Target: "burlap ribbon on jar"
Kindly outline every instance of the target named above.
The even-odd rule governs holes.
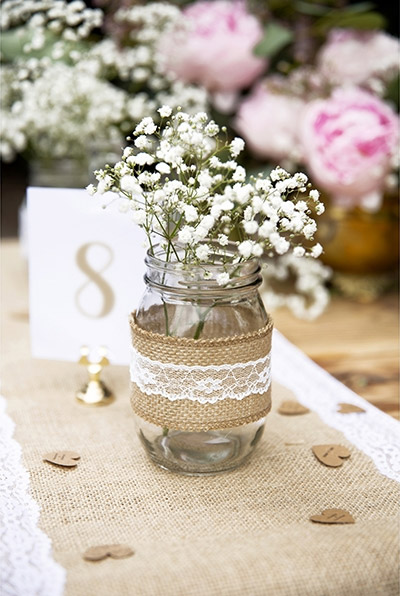
[[[237,427],[258,420],[266,415],[271,407],[271,386],[270,354],[273,324],[271,319],[260,329],[251,333],[220,338],[200,339],[183,338],[166,336],[142,329],[137,323],[136,316],[132,313],[130,321],[132,336],[131,380],[132,384],[131,401],[134,412],[143,419],[158,426],[177,430],[202,431]]]

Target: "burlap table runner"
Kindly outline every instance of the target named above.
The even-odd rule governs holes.
[[[273,411],[268,417],[266,433],[251,461],[242,468],[224,475],[204,478],[176,476],[158,469],[147,458],[134,432],[129,397],[128,369],[113,366],[104,376],[119,398],[107,408],[90,409],[75,402],[73,396],[86,377],[78,365],[30,360],[27,336],[25,276],[13,263],[15,289],[9,288],[3,306],[3,392],[9,403],[8,413],[16,423],[16,439],[22,446],[25,467],[30,471],[32,494],[42,508],[40,526],[52,539],[55,559],[67,570],[66,594],[72,596],[193,596],[197,595],[306,596],[358,596],[397,595],[398,530],[396,520],[397,514],[398,484],[379,474],[371,460],[355,448],[339,433],[323,424],[315,414],[286,418],[276,413],[276,406],[288,395],[285,389],[273,386]],[[82,560],[82,554],[89,546],[125,542],[135,550],[135,555],[128,559],[92,563]],[[351,457],[340,469],[323,467],[311,454],[311,445],[321,443],[341,443],[350,449]],[[308,517],[332,506],[347,509],[356,519],[355,525],[333,526],[313,524]],[[70,449],[80,453],[81,461],[77,469],[65,470],[42,462],[42,454],[55,449]],[[305,442],[299,445],[286,445],[300,440]]]

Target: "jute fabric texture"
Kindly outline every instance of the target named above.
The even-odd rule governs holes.
[[[85,372],[76,364],[32,360],[29,355],[27,316],[25,274],[16,259],[4,268],[10,272],[7,300],[3,300],[3,392],[9,403],[8,412],[16,423],[16,439],[22,446],[24,462],[31,475],[32,494],[41,507],[41,529],[51,537],[55,559],[67,570],[66,596],[398,596],[398,484],[379,474],[371,460],[345,440],[341,434],[325,425],[314,413],[296,417],[283,417],[275,411],[281,400],[291,397],[283,387],[273,386],[273,408],[267,419],[266,432],[252,459],[244,467],[224,475],[203,478],[176,476],[158,469],[147,458],[134,432],[130,405],[128,372],[125,368],[113,367],[105,371],[104,379],[116,392],[117,400],[105,409],[85,407],[74,401],[74,393],[85,381]],[[341,468],[331,469],[321,465],[311,453],[311,445],[340,442],[351,450],[351,457]],[[124,543],[136,550],[132,558],[91,563],[83,560],[82,554],[90,545]],[[329,526],[310,523],[309,516],[331,507],[346,508],[356,519],[355,525]],[[64,470],[42,462],[42,455],[54,449],[67,449],[79,452],[82,459],[76,469]]]
[[[213,403],[201,403],[185,399],[172,401],[164,396],[156,394],[149,394],[141,390],[137,383],[132,381],[131,402],[134,412],[143,419],[158,426],[177,430],[200,431],[232,428],[258,420],[267,415],[271,407],[271,391],[270,384],[266,392],[251,394],[240,400],[227,398]],[[220,338],[194,340],[189,338],[166,337],[143,329],[138,325],[134,312],[130,320],[133,347],[142,355],[157,362],[186,366],[233,365],[263,358],[270,353],[273,324],[271,318],[266,325],[258,331],[244,335]],[[184,384],[185,372],[177,370],[174,374],[179,379],[180,374]],[[220,375],[222,384],[225,373],[223,370]]]
[[[180,338],[162,335],[141,329],[137,324],[134,312],[130,320],[133,340],[135,348],[141,353],[154,360],[158,360],[165,363],[190,365],[210,365],[234,364],[251,360],[255,360],[263,357],[271,351],[272,329],[273,325],[271,320],[262,328],[256,332],[237,336],[195,340],[188,338]]]

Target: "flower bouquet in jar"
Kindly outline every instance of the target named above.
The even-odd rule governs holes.
[[[159,126],[148,116],[139,123],[117,163],[95,173],[98,183],[87,188],[91,194],[111,191],[117,195],[122,208],[145,233],[148,245],[146,283],[147,289],[138,308],[131,316],[132,342],[132,405],[139,435],[148,454],[160,467],[186,474],[208,474],[233,469],[248,457],[260,439],[271,404],[271,370],[270,355],[272,323],[257,292],[261,281],[259,259],[264,254],[318,257],[323,248],[312,241],[317,227],[314,216],[324,211],[318,192],[311,189],[304,173],[290,174],[278,166],[267,176],[248,177],[236,160],[245,143],[238,137],[229,142],[225,132],[203,112],[192,115],[163,106],[159,111],[161,119]]]

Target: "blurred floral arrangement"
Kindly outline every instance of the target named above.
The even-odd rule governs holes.
[[[168,5],[151,5],[144,9],[139,8],[125,18],[132,26],[131,44],[122,46],[101,32],[104,16],[100,9],[87,8],[84,2],[59,0],[6,0],[2,6],[2,66],[1,70],[2,130],[0,145],[1,156],[5,160],[12,160],[17,153],[26,153],[29,158],[48,160],[65,157],[81,160],[94,148],[104,142],[119,148],[123,143],[126,135],[144,116],[154,114],[156,107],[167,100],[171,103],[178,101],[186,108],[202,109],[205,105],[206,94],[204,90],[167,80],[158,70],[154,45],[160,30],[176,14],[177,9]]]
[[[1,130],[0,151],[3,159],[10,160],[21,153],[29,159],[77,158],[81,160],[102,144],[124,147],[126,137],[145,116],[159,123],[158,108],[164,104],[190,113],[206,112],[221,126],[226,126],[230,137],[240,134],[247,143],[241,159],[248,171],[269,173],[278,163],[291,173],[302,168],[328,199],[327,204],[345,211],[379,212],[385,192],[396,187],[398,167],[398,109],[399,41],[382,31],[386,20],[369,2],[348,5],[334,0],[215,0],[148,2],[129,0],[93,0],[91,8],[79,0],[4,0],[2,4]],[[327,303],[327,292],[314,290],[324,287],[328,273],[318,261],[312,261],[313,272],[308,277],[286,255],[268,268],[278,279],[308,279],[307,283],[297,285],[296,293],[303,292],[303,309],[295,302],[298,314],[316,315]],[[287,294],[276,291],[277,303],[288,304]],[[322,308],[306,306],[316,301]]]

